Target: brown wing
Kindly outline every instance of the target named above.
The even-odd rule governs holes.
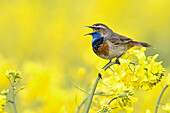
[[[132,39],[118,34],[116,33],[115,33],[113,34],[109,37],[107,39],[115,45],[124,44],[134,41]]]

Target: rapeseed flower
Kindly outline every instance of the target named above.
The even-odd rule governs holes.
[[[124,110],[128,113],[134,112],[133,111],[133,107],[132,107],[138,100],[139,99],[133,96],[134,92],[134,89],[141,89],[145,91],[152,89],[153,86],[160,82],[163,75],[164,70],[165,70],[162,66],[162,61],[160,62],[155,61],[158,56],[158,54],[157,54],[153,56],[146,57],[145,53],[146,48],[141,48],[140,50],[136,50],[132,49],[128,50],[120,59],[119,57],[120,64],[112,64],[114,65],[110,67],[110,72],[108,72],[104,70],[103,69],[99,71],[103,76],[102,83],[97,87],[97,91],[102,91],[106,93],[107,94],[114,94],[111,96],[107,97],[107,99],[105,97],[105,101],[107,100],[107,105],[109,100],[109,107],[105,106],[103,102],[100,102],[102,105],[99,106],[104,106],[97,112],[101,113],[104,113],[104,111],[110,112],[111,111],[107,111],[110,106],[112,108],[117,108],[120,110]]]
[[[6,96],[5,95],[1,95],[0,93],[0,113],[6,113],[4,112],[5,108],[4,108],[6,104]]]

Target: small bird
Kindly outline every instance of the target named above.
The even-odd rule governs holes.
[[[94,32],[90,33],[84,35],[91,35],[93,36],[92,45],[94,53],[100,57],[104,59],[110,60],[108,64],[106,64],[103,68],[109,64],[112,60],[113,58],[117,57],[115,63],[120,64],[119,59],[126,51],[132,47],[136,46],[141,47],[151,47],[151,45],[147,44],[148,43],[134,41],[130,38],[123,36],[113,32],[110,28],[105,25],[101,23],[96,23],[98,24],[94,24],[91,26],[86,26],[84,27],[92,28]]]

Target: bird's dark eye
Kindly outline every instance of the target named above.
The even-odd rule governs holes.
[[[99,26],[98,28],[97,26],[96,30],[100,30]]]

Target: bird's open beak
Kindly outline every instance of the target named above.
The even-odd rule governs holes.
[[[90,28],[95,28],[92,26],[84,26]]]
[[[95,30],[94,29],[96,27],[92,26],[86,26],[84,27],[92,28],[93,30],[93,32],[91,33],[85,34],[84,36],[88,35],[92,35]]]
[[[89,35],[92,35],[94,33],[88,33],[83,36]]]

